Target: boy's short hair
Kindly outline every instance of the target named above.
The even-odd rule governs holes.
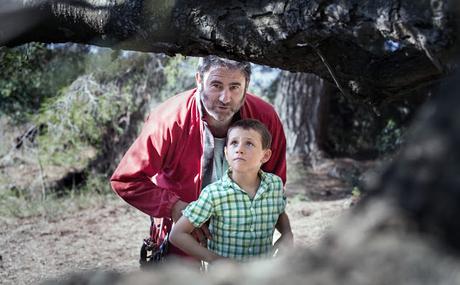
[[[269,131],[265,125],[263,123],[256,119],[243,119],[235,122],[230,126],[227,133],[227,137],[231,130],[236,128],[240,128],[246,130],[253,130],[257,132],[261,135],[262,148],[264,149],[268,149],[271,147],[272,137]]]

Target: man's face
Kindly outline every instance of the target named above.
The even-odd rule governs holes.
[[[203,79],[198,72],[196,76],[196,81],[200,95],[201,100],[205,108],[207,114],[213,119],[221,123],[226,123],[230,121],[235,113],[240,109],[244,102],[246,87],[246,81],[244,75],[240,70],[236,70],[219,67],[215,68],[212,68],[204,74]]]
[[[225,155],[229,165],[234,172],[249,173],[257,173],[259,170],[262,164],[269,160],[271,153],[271,149],[263,149],[261,135],[256,131],[251,129],[247,130],[237,127],[230,130],[228,134],[227,143],[225,150]]]

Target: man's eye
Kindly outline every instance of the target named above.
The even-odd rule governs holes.
[[[239,86],[235,85],[237,86],[231,86],[230,89],[234,91],[239,90]]]

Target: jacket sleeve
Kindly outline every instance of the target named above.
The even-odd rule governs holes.
[[[272,152],[272,155],[269,161],[263,166],[263,170],[267,172],[273,173],[279,176],[282,180],[284,186],[286,183],[286,139],[282,124],[278,116],[273,109],[273,114],[269,125],[270,131],[272,135],[272,144],[271,148]]]
[[[171,131],[164,126],[157,124],[152,120],[148,119],[143,128],[142,132],[125,154],[111,178],[111,185],[114,191],[123,199],[128,203],[143,212],[154,217],[170,217],[172,207],[179,199],[178,195],[169,189],[163,189],[159,187],[152,182],[152,178],[163,169],[164,160],[171,145]]]

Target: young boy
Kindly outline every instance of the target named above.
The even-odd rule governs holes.
[[[259,121],[252,119],[246,119],[235,122],[228,130],[225,151],[225,155],[229,165],[229,169],[222,179],[204,188],[197,200],[189,204],[183,212],[183,215],[174,226],[170,235],[170,242],[192,256],[207,262],[228,258],[239,261],[244,261],[256,257],[268,257],[273,255],[273,235],[275,226],[282,235],[275,244],[275,248],[281,246],[292,246],[293,238],[288,217],[285,211],[286,199],[281,178],[273,174],[263,172],[260,168],[271,157],[271,135],[265,126]],[[201,245],[191,234],[195,227],[200,227],[209,220],[209,227],[212,237],[208,242],[207,248]]]

